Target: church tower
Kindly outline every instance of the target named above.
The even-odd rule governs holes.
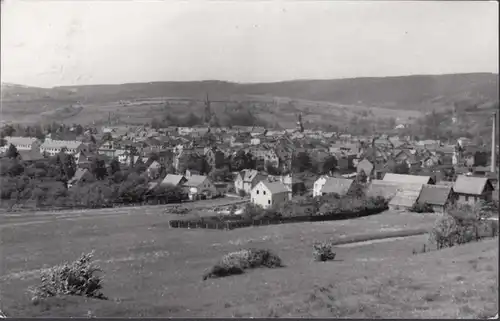
[[[304,132],[304,129],[302,121],[302,116],[301,112],[298,116],[297,127],[297,131],[302,132],[300,133]]]

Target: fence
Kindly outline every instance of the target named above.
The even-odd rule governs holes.
[[[349,212],[325,215],[321,215],[313,216],[309,215],[305,216],[284,217],[272,219],[248,220],[243,219],[234,221],[221,221],[219,222],[209,221],[215,217],[202,218],[197,220],[171,220],[168,225],[172,228],[184,228],[193,229],[197,228],[210,229],[220,229],[229,230],[246,227],[256,226],[276,225],[290,223],[313,222],[352,219],[355,218],[376,214],[385,211],[387,207],[383,208],[378,208],[368,209],[357,212]]]

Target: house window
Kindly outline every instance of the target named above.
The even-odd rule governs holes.
[[[263,191],[263,194],[266,195],[266,191]]]
[[[469,196],[465,196],[465,201],[469,201]]]
[[[270,205],[271,204],[271,200],[268,200],[268,204]]]
[[[259,194],[259,190],[257,190],[256,193]]]

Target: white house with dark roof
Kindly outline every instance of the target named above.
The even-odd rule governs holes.
[[[279,181],[271,182],[267,180],[263,180],[258,183],[251,191],[251,202],[264,208],[268,208],[276,205],[284,203],[290,200],[292,194],[290,189],[286,185]]]
[[[256,170],[252,169],[245,169],[238,173],[236,176],[234,183],[236,193],[239,193],[243,190],[246,194],[250,194],[253,187],[260,181],[266,179],[266,175],[260,173]]]

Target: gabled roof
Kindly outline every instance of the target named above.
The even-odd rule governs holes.
[[[176,186],[182,183],[183,180],[187,180],[186,179],[183,175],[167,174],[160,184],[160,185],[164,185],[169,184]]]
[[[38,139],[34,137],[30,137],[12,136],[8,136],[4,138],[7,144],[6,143],[7,146],[11,144],[15,145],[13,146],[24,145],[30,145],[37,141]]]
[[[42,159],[44,159],[44,156],[37,150],[19,150],[18,153],[22,161],[34,161]]]
[[[385,198],[390,198],[394,196],[397,192],[399,183],[385,181],[381,180],[372,180],[367,189],[367,194],[371,196],[382,196]]]
[[[333,193],[341,195],[346,195],[349,191],[351,187],[355,180],[337,177],[327,177],[326,181],[321,190],[322,193],[327,193],[325,194]]]
[[[397,191],[395,195],[388,204],[391,205],[407,207],[412,207],[417,201],[421,192],[423,185],[419,184],[407,184],[403,187],[400,187]]]
[[[240,172],[241,177],[244,182],[252,182],[259,173],[257,170],[251,169],[245,169]]]
[[[270,182],[265,180],[260,182],[265,185],[268,190],[273,194],[285,193],[289,192],[286,186],[282,183],[278,181],[274,182]]]
[[[478,177],[461,175],[457,177],[457,178],[453,187],[453,190],[457,193],[475,195],[481,195],[487,184],[491,184],[487,177]]]
[[[187,182],[183,184],[186,186],[192,187],[196,187],[203,183],[207,178],[207,176],[201,175],[192,175],[188,177],[187,178]]]
[[[370,175],[373,170],[374,166],[368,159],[365,158],[359,162],[356,167],[357,167],[358,171],[364,170],[362,171],[364,171],[366,175]]]
[[[41,146],[42,149],[46,149],[61,148],[65,147],[69,149],[75,149],[82,145],[83,143],[79,141],[73,141],[53,140],[45,140],[45,141]]]
[[[81,180],[84,175],[89,172],[88,169],[84,168],[77,168],[74,175],[67,183],[74,184]]]
[[[399,183],[412,183],[425,184],[429,184],[432,180],[430,176],[429,176],[408,175],[404,174],[386,173],[383,179],[383,181],[389,181]]]
[[[426,203],[430,205],[438,205],[442,206],[446,205],[446,204],[449,199],[450,195],[452,192],[452,187],[448,185],[433,185],[425,184],[422,188],[420,195],[417,202],[420,204]]]

